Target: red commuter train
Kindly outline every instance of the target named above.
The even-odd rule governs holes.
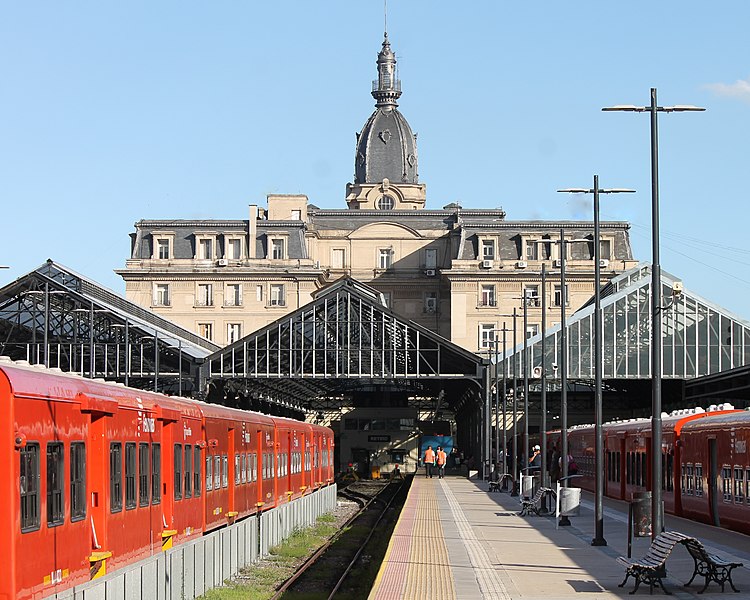
[[[705,411],[701,408],[676,411],[662,418],[662,495],[666,512],[694,520],[750,534],[750,458],[747,451],[750,441],[750,410],[735,410],[729,405],[718,405]],[[652,453],[651,442],[651,418],[610,422],[603,424],[605,469],[604,492],[609,497],[630,501],[634,493],[651,490]],[[593,492],[595,487],[595,433],[593,424],[570,428],[568,437],[569,451],[579,468],[576,485]],[[549,434],[549,443],[559,442],[560,431]]]
[[[334,481],[332,430],[308,423],[157,394],[2,359],[0,363],[0,466],[0,510],[5,523],[0,532],[0,600],[41,598],[63,590],[253,514],[286,503]]]

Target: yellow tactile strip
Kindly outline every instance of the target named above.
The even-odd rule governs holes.
[[[451,600],[455,597],[454,583],[442,527],[440,521],[440,510],[446,508],[438,506],[436,490],[439,480],[415,477],[376,580],[369,598],[373,600],[422,600],[428,598]]]

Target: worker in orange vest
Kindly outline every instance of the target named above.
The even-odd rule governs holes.
[[[436,457],[431,445],[428,445],[428,447],[425,451],[423,459],[426,469],[426,477],[432,478],[432,471],[434,467]]]
[[[444,477],[446,461],[447,461],[447,455],[445,451],[439,446],[438,446],[436,454],[436,461],[438,469],[438,475],[439,479]]]

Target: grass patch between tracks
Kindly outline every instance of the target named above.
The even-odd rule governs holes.
[[[226,582],[224,586],[209,591],[202,598],[209,600],[267,600],[273,596],[277,587],[294,573],[300,564],[334,534],[337,530],[334,524],[335,518],[329,514],[318,517],[316,525],[310,528],[296,531],[285,541],[270,550],[270,556],[265,558],[261,563],[252,565],[242,570],[236,579]]]

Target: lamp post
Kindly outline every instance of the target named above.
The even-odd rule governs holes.
[[[595,268],[594,283],[595,287],[594,334],[595,416],[595,536],[591,544],[595,546],[603,546],[607,545],[603,532],[604,457],[603,442],[602,371],[602,321],[600,292],[601,282],[599,200],[599,194],[624,193],[633,193],[634,190],[617,188],[609,189],[600,189],[598,175],[594,175],[594,189],[569,188],[557,191],[571,193],[593,193],[594,231],[594,258]]]
[[[495,402],[496,428],[495,437],[496,449],[495,462],[499,464],[500,452],[499,426],[500,412],[499,358],[500,352],[500,341],[496,336],[497,332],[502,332],[503,363],[502,420],[502,427],[503,431],[502,438],[503,466],[502,475],[507,474],[507,425],[506,413],[507,379],[507,367],[505,358],[506,350],[506,333],[508,330],[504,320],[501,329],[493,329],[493,334],[495,350]],[[508,314],[496,315],[503,317],[513,316]]]
[[[657,88],[650,88],[650,106],[617,105],[610,107],[603,107],[603,111],[650,112],[652,224],[652,240],[651,321],[651,367],[652,389],[652,507],[652,537],[656,537],[663,529],[662,485],[663,478],[662,467],[662,425],[661,420],[662,402],[661,396],[662,356],[661,285],[661,271],[659,251],[659,197],[658,174],[658,124],[657,117],[659,112],[705,112],[705,108],[689,105],[676,105],[668,107],[660,107],[657,103]]]
[[[540,485],[544,487],[546,482],[546,475],[548,471],[547,458],[547,451],[546,432],[547,428],[546,384],[546,346],[545,342],[546,334],[546,266],[543,262],[541,270],[541,383],[541,399],[540,397],[541,408],[540,441],[541,455],[541,464]]]
[[[515,350],[517,345],[517,326],[516,322],[517,316],[517,309],[513,308],[513,316],[513,389],[512,401],[513,407],[513,437],[512,464],[513,486],[511,496],[518,496],[518,451],[517,428],[517,401],[518,397],[517,388],[517,354]]]

